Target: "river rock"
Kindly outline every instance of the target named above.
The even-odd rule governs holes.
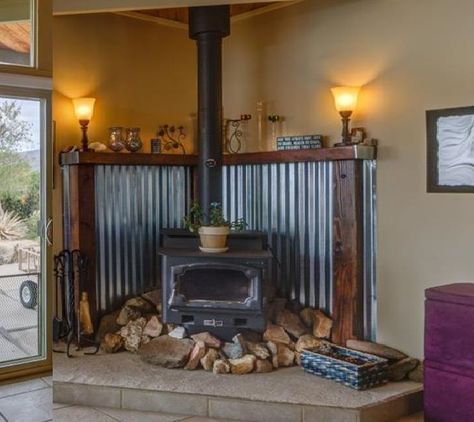
[[[172,330],[168,335],[171,337],[178,339],[184,339],[187,335],[186,329],[182,326],[178,326]]]
[[[269,360],[265,359],[257,359],[255,363],[255,372],[258,373],[265,373],[272,372],[273,370],[273,366],[271,362]]]
[[[277,316],[280,312],[281,310],[285,309],[287,303],[287,299],[285,298],[274,298],[270,303],[268,306],[267,313],[267,320],[275,324]]]
[[[212,371],[215,361],[219,359],[219,353],[216,349],[212,348],[211,347],[201,359],[200,362],[203,368],[207,371]]]
[[[221,340],[220,340],[208,332],[202,332],[200,333],[191,335],[191,338],[196,341],[202,341],[205,343],[206,347],[219,349],[220,348],[222,344]]]
[[[192,370],[196,369],[199,365],[200,364],[200,360],[203,358],[206,353],[206,348],[205,343],[201,341],[200,341],[195,342],[195,343],[188,362],[185,366],[185,369]]]
[[[333,320],[327,316],[320,310],[315,310],[313,314],[314,319],[313,328],[313,335],[318,338],[324,338],[329,339],[331,335],[331,332],[333,324]]]
[[[227,360],[220,359],[218,359],[214,361],[213,368],[213,373],[216,374],[226,374],[230,373],[230,365]]]
[[[299,300],[297,299],[292,299],[287,302],[286,307],[290,312],[298,314],[302,311],[303,307],[303,306]]]
[[[239,332],[243,337],[246,343],[251,342],[255,343],[259,343],[262,342],[263,338],[263,334],[249,329],[243,329]]]
[[[194,346],[193,340],[189,339],[177,339],[166,335],[155,338],[141,348],[138,353],[142,360],[148,363],[168,368],[183,368],[188,361]]]
[[[304,308],[300,313],[300,317],[303,322],[308,328],[312,328],[313,327],[314,319],[314,314],[315,310],[316,309],[312,308],[307,307],[309,308]]]
[[[408,373],[408,379],[415,382],[422,383],[423,383],[424,379],[424,366],[423,362],[420,362],[416,367],[415,369]]]
[[[248,354],[239,359],[233,359],[229,360],[229,362],[232,374],[242,375],[247,374],[253,371],[255,366],[257,358],[253,355]]]
[[[155,312],[155,306],[153,306],[150,302],[146,300],[142,297],[133,297],[125,302],[124,306],[130,307],[139,311],[143,314]]]
[[[400,381],[406,378],[409,372],[413,371],[419,364],[419,361],[420,360],[408,357],[396,362],[388,367],[387,373],[389,381]]]
[[[101,318],[99,326],[97,333],[97,338],[100,342],[104,338],[106,334],[111,333],[117,333],[122,326],[117,323],[117,319],[120,313],[120,309],[111,313],[106,314]]]
[[[277,343],[275,343],[270,341],[266,343],[267,347],[271,354],[271,360],[272,364],[275,369],[279,367],[278,358],[278,350]]]
[[[396,349],[380,344],[367,341],[349,339],[346,342],[346,347],[348,348],[366,353],[373,354],[378,356],[389,360],[396,361],[404,359],[408,357],[407,355],[400,351]]]
[[[282,309],[278,314],[276,320],[276,324],[284,328],[286,332],[293,336],[293,337],[298,338],[307,332],[307,329],[302,322],[299,316],[292,312],[287,309]]]
[[[317,338],[310,334],[305,334],[299,338],[296,344],[295,349],[297,352],[301,352],[306,349],[312,349],[317,348],[321,345],[322,341],[322,340]]]
[[[130,322],[135,320],[141,317],[142,313],[139,309],[125,305],[121,309],[117,318],[116,323],[121,326],[125,326],[126,325]]]
[[[264,359],[262,360],[268,359],[271,355],[265,344],[266,343],[247,342],[246,344],[247,350],[249,353],[254,355],[259,359]]]
[[[277,344],[277,348],[278,366],[281,367],[288,367],[293,366],[295,359],[295,352],[293,352],[290,348],[285,345],[280,343],[281,344]]]
[[[124,340],[122,336],[118,334],[112,333],[107,333],[104,337],[101,343],[101,348],[107,353],[115,353],[119,351],[123,348],[124,344]]]
[[[154,305],[155,308],[160,308],[161,310],[161,291],[160,289],[156,289],[145,293],[141,295],[141,297],[149,302]]]
[[[286,332],[281,326],[276,325],[269,323],[263,337],[266,342],[270,341],[275,343],[290,344],[291,340],[289,336]]]
[[[163,325],[158,316],[157,315],[153,315],[148,321],[145,326],[143,333],[143,334],[153,338],[158,337],[161,333],[163,329]]]
[[[142,317],[128,323],[128,324],[121,328],[120,333],[124,340],[124,346],[126,350],[135,353],[137,352],[141,345],[142,341],[143,330],[146,324],[146,319]]]

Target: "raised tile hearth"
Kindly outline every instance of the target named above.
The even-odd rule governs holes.
[[[245,421],[266,422],[311,422],[319,421],[358,422],[378,422],[393,421],[422,409],[422,385],[409,381],[393,383],[367,391],[355,391],[333,382],[304,373],[300,367],[289,368],[266,374],[251,374],[242,376],[216,375],[203,371],[172,370],[151,366],[141,361],[138,356],[128,353],[110,355],[82,356],[71,359],[57,353],[54,358],[53,394],[55,402],[155,412],[160,412]]]

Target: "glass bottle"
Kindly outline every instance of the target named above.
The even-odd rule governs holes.
[[[127,128],[126,133],[126,139],[125,146],[127,150],[131,152],[135,152],[139,151],[142,147],[143,145],[142,141],[140,137],[140,128]]]
[[[123,136],[123,128],[121,127],[112,127],[110,128],[109,129],[109,140],[108,144],[110,149],[113,151],[117,152],[121,151],[124,147],[125,146]]]

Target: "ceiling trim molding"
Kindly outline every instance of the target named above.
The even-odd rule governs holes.
[[[115,12],[116,15],[124,16],[130,18],[153,23],[165,26],[184,30],[188,30],[188,25],[184,23],[162,18],[149,15],[137,12],[130,12],[126,11],[124,12]]]
[[[114,14],[143,21],[149,22],[165,26],[184,30],[188,30],[188,25],[184,23],[168,19],[153,16],[134,11],[125,11],[123,12],[115,12]],[[283,8],[302,2],[304,0],[295,0],[291,1],[285,1],[280,3],[268,5],[260,8],[231,17],[231,23],[238,22],[263,14]]]
[[[36,76],[24,75],[9,73],[0,73],[0,86],[16,87],[25,88],[35,89],[52,90],[53,86],[51,78],[42,77]]]
[[[269,0],[266,0],[174,0],[53,0],[53,15],[65,15],[116,12],[122,12],[138,10],[172,8],[177,7],[200,6],[227,4],[240,4],[265,2]],[[272,0],[286,3],[292,0]]]

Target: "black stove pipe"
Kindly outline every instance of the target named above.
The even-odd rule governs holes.
[[[230,34],[230,6],[223,6],[193,7],[189,8],[189,38],[196,40],[198,51],[198,140],[199,147],[198,178],[199,203],[207,215],[210,202],[222,202],[222,89],[222,39]]]

